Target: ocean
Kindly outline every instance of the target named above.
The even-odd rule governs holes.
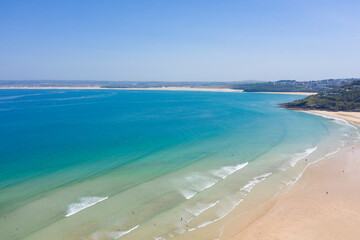
[[[343,120],[326,118],[301,112],[290,111],[278,107],[278,103],[288,102],[305,97],[296,95],[221,92],[110,90],[1,89],[0,94],[0,239],[32,239],[36,240],[83,239],[224,239],[224,229],[236,219],[245,225],[267,207],[266,203],[275,198],[297,181],[307,166],[351,145],[358,136],[357,128]]]

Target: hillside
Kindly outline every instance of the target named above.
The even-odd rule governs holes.
[[[316,110],[339,111],[353,111],[360,112],[360,81],[355,81],[349,84],[345,84],[331,90],[304,98],[290,103],[279,104],[283,107],[288,109],[307,110]]]
[[[279,84],[278,82],[266,82],[262,83],[255,83],[239,84],[232,87],[234,89],[241,89],[245,91],[246,92],[316,92],[311,88],[307,86],[297,85],[287,83],[281,84],[283,83]]]
[[[343,84],[347,84],[355,81],[360,80],[359,78],[345,78],[343,79],[328,79],[313,81],[306,81],[286,80],[282,80],[271,82],[246,83],[239,83],[232,86],[233,89],[241,89],[247,92],[317,92],[322,93],[340,86]]]

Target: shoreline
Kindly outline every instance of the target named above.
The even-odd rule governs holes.
[[[195,91],[216,92],[243,92],[243,90],[239,90],[227,88],[202,88],[182,87],[160,87],[140,88],[103,88],[99,86],[100,87],[0,87],[0,89],[8,89],[6,90],[15,89],[60,89],[87,90],[85,89],[94,90],[94,89],[101,90],[152,90],[171,91]]]
[[[110,88],[108,89],[127,90],[152,90],[171,91],[196,91],[215,92],[243,92],[243,90],[238,90],[227,88],[201,88],[183,87],[152,87],[148,88]]]
[[[230,239],[237,240],[247,239],[248,240],[268,240],[272,239],[285,240],[292,239],[296,240],[305,239],[323,240],[334,239],[357,239],[360,223],[360,219],[357,215],[360,210],[360,206],[358,202],[360,198],[360,186],[357,184],[360,180],[360,162],[355,161],[360,158],[360,145],[358,140],[353,146],[346,147],[336,154],[326,157],[324,160],[316,162],[308,166],[298,181],[285,193],[280,196],[275,202],[273,206],[246,227],[237,231]],[[305,113],[320,115],[324,117],[339,118],[343,120],[348,121],[358,126],[360,125],[360,113],[356,112],[339,112],[317,111],[310,110]]]
[[[303,112],[306,112],[318,115],[322,115],[330,117],[342,119],[352,123],[356,125],[360,126],[360,112],[347,112],[341,111],[335,112],[320,110],[310,110],[306,111]]]
[[[254,92],[252,93],[257,93],[272,94],[278,94],[293,95],[302,95],[306,96],[319,94],[315,92]]]
[[[216,92],[243,92],[245,91],[240,89],[220,88],[206,88],[194,87],[196,88],[190,87],[160,87],[138,88],[103,88],[99,86],[95,86],[97,87],[0,87],[0,91],[2,89],[8,89],[6,90],[15,89],[39,89],[37,90],[46,89],[55,89],[84,90],[88,90],[86,89],[93,90],[151,90],[172,91],[193,91]],[[249,93],[254,93],[273,94],[296,95],[301,95],[305,96],[314,95],[318,93],[310,92],[246,92]]]
[[[233,187],[237,189],[230,189],[229,187],[230,191],[226,193],[230,193],[221,203],[221,204],[216,205],[219,201],[224,199],[221,199],[217,198],[211,199],[214,201],[208,201],[204,202],[206,203],[205,205],[210,203],[211,206],[216,206],[216,208],[214,208],[208,212],[206,212],[201,216],[203,217],[197,218],[192,224],[191,222],[190,228],[183,228],[185,231],[192,232],[183,236],[179,236],[179,237],[175,239],[189,239],[188,235],[192,236],[189,238],[194,239],[210,239],[206,237],[210,236],[208,235],[214,234],[215,237],[219,236],[218,233],[219,231],[221,237],[218,239],[231,239],[234,235],[236,238],[238,234],[244,234],[244,231],[248,231],[246,230],[253,226],[253,224],[256,224],[264,218],[277,206],[278,206],[278,202],[282,200],[280,199],[283,199],[283,195],[287,196],[287,193],[285,193],[285,189],[288,193],[288,191],[293,191],[294,185],[296,185],[292,183],[297,182],[300,177],[299,181],[303,181],[305,180],[301,180],[305,177],[301,177],[301,179],[300,176],[301,175],[304,173],[307,168],[309,168],[309,169],[313,167],[312,165],[316,165],[317,167],[317,164],[307,164],[310,162],[314,163],[313,160],[317,160],[316,162],[322,161],[321,162],[321,163],[326,162],[328,161],[326,157],[326,161],[319,160],[323,158],[320,158],[316,157],[312,158],[311,155],[308,163],[304,162],[309,160],[306,159],[305,161],[299,162],[301,164],[299,168],[298,169],[292,166],[288,168],[294,170],[293,172],[298,172],[295,170],[300,170],[301,174],[299,176],[298,174],[292,174],[291,170],[290,173],[290,175],[287,171],[285,174],[281,174],[281,172],[285,172],[286,168],[287,167],[278,169],[277,167],[281,165],[275,164],[272,166],[269,165],[269,168],[266,168],[266,172],[264,167],[264,171],[261,170],[260,167],[265,166],[266,159],[272,159],[276,160],[278,158],[272,158],[270,157],[275,156],[270,153],[269,155],[265,155],[265,157],[262,157],[262,158],[264,162],[262,162],[260,161],[252,167],[252,169],[249,167],[250,169],[247,168],[248,172],[247,170],[244,176],[241,172],[239,175],[239,178],[237,179],[236,176],[237,175],[234,175],[230,178],[229,179],[233,178],[233,180],[240,180],[241,181],[237,181],[231,182],[229,183],[235,183],[231,185],[233,185],[236,187]],[[195,199],[196,200],[191,200],[188,202],[185,201],[189,200],[193,195],[190,196],[182,193],[181,189],[177,189],[178,192],[179,190],[178,194],[180,197],[185,203],[185,204],[181,206],[186,207],[195,207],[194,203],[196,203],[196,207],[197,211],[200,207],[201,210],[200,213],[201,213],[206,210],[209,209],[207,208],[204,210],[203,211],[202,205],[197,205],[198,202],[202,202]],[[330,139],[334,139],[334,143],[341,140],[342,139],[343,140],[346,140],[346,137],[339,137],[338,139],[338,136],[352,136],[355,134],[353,133],[354,129],[348,128],[346,128],[345,123],[345,122],[341,122],[341,124],[347,129],[346,133],[348,134],[340,135],[342,134],[330,135],[328,136],[333,136],[335,137]],[[58,230],[57,226],[62,226],[63,222],[63,217],[64,219],[67,217],[73,215],[73,214],[78,212],[86,208],[83,208],[78,211],[71,211],[67,210],[66,213],[63,213],[62,217],[59,222],[59,223],[56,224],[55,227],[51,227],[51,229]],[[143,227],[139,228],[142,230],[138,230],[134,232],[129,236],[133,236],[133,235],[137,236],[141,235],[141,233],[147,233],[148,230],[153,228],[151,222],[148,224],[144,225],[144,229]],[[332,141],[327,141],[328,144],[324,144],[322,145],[326,147],[325,148],[321,148],[318,144],[315,146],[322,150],[321,152],[322,156],[332,151],[329,150],[334,149],[335,149],[335,147],[331,148],[330,145],[332,146]],[[117,197],[118,198],[112,197],[116,195],[107,194],[106,193],[106,200],[108,196],[110,196],[109,200],[106,201],[105,204],[106,205],[109,206],[115,202],[118,202],[122,195],[121,196],[117,196]],[[186,211],[183,217],[185,218],[183,219],[181,218],[180,222],[182,222],[184,220],[184,223],[186,220],[186,225],[193,217],[187,218],[188,216],[187,217],[188,212],[191,216],[192,213],[195,218],[196,217],[200,214],[198,213],[195,214],[190,211],[189,213],[185,208]],[[291,156],[291,161],[293,161],[295,161],[295,163],[294,162],[294,166],[298,160],[294,160],[294,159],[293,155],[296,154],[308,153],[308,150],[314,151],[309,148],[303,152],[293,151],[290,151],[289,154],[292,154],[287,157],[289,157]],[[276,186],[282,185],[278,188],[277,189],[276,194],[274,195],[268,190],[270,190],[276,185],[272,185],[273,182],[274,184],[277,180],[281,180],[279,179],[283,180],[280,182],[282,183]],[[238,166],[238,165],[235,166],[236,165],[232,166],[231,164],[224,164],[226,165],[220,164],[220,167],[215,169],[215,170],[220,169],[221,170],[225,169],[226,170],[230,168],[231,169],[233,169],[234,166],[237,170]],[[74,205],[84,202],[81,200],[80,202],[71,200],[73,201],[66,201],[68,205],[67,204],[67,209],[69,209],[69,206],[72,206],[72,204],[76,204]],[[313,134],[314,126],[315,125],[308,125],[309,127],[307,134],[310,136]],[[177,216],[169,214],[171,215],[161,215],[170,217],[172,217],[168,219],[171,220],[177,223],[179,219],[176,219],[176,217]],[[157,182],[154,181],[155,184],[151,185],[144,185],[147,186],[160,186],[162,185],[158,183],[164,182],[168,182],[166,181],[162,181],[165,179],[163,179]],[[216,176],[220,179],[220,178],[225,179],[225,176],[224,178],[218,175],[214,175],[213,173],[214,170],[210,169],[211,171],[212,172],[208,172],[206,176],[208,176],[208,174],[211,174],[211,176]],[[184,183],[184,187],[186,184],[186,189],[190,188],[191,190],[191,183],[186,179],[185,178],[186,182]],[[48,230],[41,230],[41,233],[39,230],[39,235],[35,235],[38,236],[45,236]],[[96,212],[96,208],[99,206],[100,206],[104,205],[104,203],[102,204],[100,205],[100,204],[95,207],[88,209],[87,211],[91,212],[90,213],[94,211]],[[257,184],[261,182],[269,176],[274,179],[274,181],[270,180],[269,181],[265,181],[261,184],[257,185]],[[137,226],[138,222],[132,222],[135,224],[129,224],[129,228],[123,229],[120,230],[133,229],[131,228],[130,227]],[[221,180],[216,180],[214,184],[211,179],[211,184],[209,185],[207,184],[205,189],[210,187]],[[84,215],[85,211],[71,218],[71,220],[75,218],[81,218],[81,215]],[[265,95],[251,95],[251,98],[255,98],[254,97],[258,98],[265,97]],[[249,179],[246,175],[247,173],[251,178],[252,174],[252,170],[254,170],[253,173],[260,173],[252,176],[255,176],[257,176]],[[214,214],[218,217],[211,221],[201,221],[207,219],[213,219],[210,217],[214,217]],[[318,117],[315,117],[307,116],[317,121],[321,120],[323,120]],[[190,192],[190,194],[193,194],[193,193],[197,194],[198,192],[202,192],[204,189],[201,188],[201,190],[197,190],[194,192]],[[288,212],[292,209],[296,209],[298,208],[296,205],[295,207],[291,207],[290,210],[287,209],[282,212]],[[292,128],[294,133],[297,133],[301,127],[297,128]],[[306,141],[298,141],[294,144],[299,144],[299,146],[303,144],[301,143],[306,143]],[[181,173],[183,174],[179,174],[176,176],[186,176],[186,174],[184,173],[191,173],[186,171],[184,172]],[[102,197],[104,197],[105,195],[100,195],[102,196],[94,196],[92,197],[103,199]],[[309,182],[309,184],[314,184],[314,178],[310,178],[312,179]],[[155,222],[158,224],[160,218],[156,218],[153,222]],[[30,239],[38,239],[36,240],[43,239],[47,239],[45,238],[38,238],[35,237]],[[296,220],[297,218],[297,216],[293,217],[291,217],[291,220]],[[270,218],[270,223],[273,224],[276,222],[271,219]],[[244,184],[241,184],[242,188],[241,189],[239,187],[241,182],[244,181]],[[205,194],[205,198],[208,196],[216,195],[217,194],[207,195]],[[240,236],[239,239],[248,239],[247,237],[245,238]],[[291,235],[290,235],[286,238],[288,239],[292,239]],[[331,120],[338,123],[341,121],[337,120]],[[344,141],[344,145],[343,143],[341,148],[344,149],[345,141]],[[57,91],[46,91],[46,93],[49,92],[59,92]],[[232,95],[223,94],[224,97],[226,95],[231,97]],[[230,175],[226,175],[226,177],[231,175],[232,173],[225,173]],[[186,200],[183,199],[179,194],[183,194],[182,195]],[[326,120],[322,121],[325,122],[330,122],[332,121]],[[348,144],[354,142],[352,141],[347,141]],[[66,219],[65,224],[66,224],[70,221]],[[302,122],[298,122],[300,123],[299,127],[300,126],[304,123]],[[143,191],[138,191],[138,189],[136,189],[135,188],[136,192],[141,192]],[[310,202],[310,206],[313,206],[313,204],[314,203]],[[276,232],[278,228],[276,227],[274,227],[275,231]],[[210,223],[213,225],[206,227],[204,226],[206,226],[210,224]],[[322,170],[323,175],[325,172],[326,174],[328,173],[323,171],[325,170]],[[146,187],[143,189],[152,189],[147,187]],[[238,194],[231,194],[235,192],[236,192],[237,191]],[[256,189],[255,187],[253,191],[252,188],[256,185]],[[302,166],[307,166],[304,168],[300,167]],[[283,216],[283,218],[286,218],[288,216]],[[300,115],[304,116],[304,114],[297,114]],[[222,195],[219,196],[226,196],[226,194]],[[99,91],[92,91],[93,93]],[[100,91],[104,93],[107,91]],[[110,91],[115,93],[117,91]],[[332,126],[329,126],[329,128],[330,130]],[[261,172],[257,172],[257,170],[260,170]],[[240,204],[241,203],[240,207],[235,207],[238,206]],[[273,231],[269,231],[271,235],[272,232]],[[226,227],[225,231],[222,230]],[[17,93],[18,91],[14,92],[12,93]],[[296,236],[296,232],[291,234],[295,234]],[[195,168],[192,170],[197,169],[199,168]],[[232,225],[228,224],[231,222]],[[140,233],[136,233],[138,232],[137,231],[140,231]],[[104,183],[100,181],[98,181],[101,183]],[[128,194],[131,196],[132,196],[132,194]],[[111,215],[109,211],[109,216]],[[171,227],[167,229],[172,229]],[[193,232],[192,233],[193,230],[197,230]],[[282,171],[277,171],[277,170],[281,170]],[[65,208],[65,207],[62,210],[62,212]],[[175,216],[173,219],[172,216]],[[10,219],[8,216],[7,219]],[[258,238],[253,238],[256,239],[260,239]],[[199,176],[197,175],[195,174],[195,176]],[[97,184],[93,184],[91,185],[95,185]],[[224,183],[224,187],[226,186]],[[291,203],[294,201],[290,201]],[[133,216],[131,215],[129,214],[129,216]],[[92,227],[89,225],[90,226],[89,229]],[[241,95],[243,96],[245,96],[246,95]],[[310,115],[310,112],[306,112],[309,113]],[[306,171],[307,173],[309,170]],[[262,230],[259,231],[263,232]],[[141,92],[139,91],[138,91],[139,93]],[[241,96],[240,95],[236,95],[239,96]],[[280,97],[280,95],[277,96]],[[291,124],[293,124],[292,121]],[[340,146],[341,145],[337,145],[338,146]],[[341,165],[340,168],[342,168]],[[305,173],[304,176],[306,176]],[[317,176],[318,175],[314,176],[317,177]],[[243,175],[244,177],[244,178],[242,177]],[[101,184],[98,185],[101,186]],[[239,188],[240,189],[240,193],[239,190]],[[333,192],[333,190],[330,191]],[[217,192],[220,193],[220,192],[221,191]],[[299,198],[299,196],[296,197]],[[286,223],[283,224],[286,225]],[[188,227],[187,224],[186,227]],[[224,234],[224,235],[221,234],[225,233]],[[128,238],[126,237],[125,237],[126,239]],[[252,239],[250,238],[249,238],[250,240]],[[65,91],[60,91],[63,92]],[[80,92],[82,91],[77,91]],[[82,92],[85,93],[87,92]],[[315,119],[318,118],[317,120]],[[329,124],[324,124],[327,125]],[[166,229],[168,228],[163,228]],[[275,238],[270,238],[273,239]],[[304,238],[307,239],[309,238]],[[250,193],[251,191],[251,195]]]
[[[45,89],[75,89],[73,90],[82,89],[104,89],[100,87],[0,87],[0,90],[7,90],[28,89],[33,89],[35,90],[40,89],[38,90]]]

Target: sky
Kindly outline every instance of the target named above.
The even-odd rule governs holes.
[[[128,81],[227,81],[260,80],[270,81],[283,79],[312,80],[335,78],[360,77],[360,0],[236,0],[202,0],[153,0],[140,1],[110,0],[62,0],[40,1],[0,0],[0,80],[105,80]]]

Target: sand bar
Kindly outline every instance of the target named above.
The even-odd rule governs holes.
[[[243,90],[232,89],[226,88],[202,88],[182,87],[162,87],[156,88],[158,87],[150,88],[102,88],[99,86],[97,87],[0,87],[0,89],[75,89],[73,90],[80,89],[92,89],[113,90],[154,90],[175,91],[197,91],[216,92],[243,92]]]
[[[246,228],[239,231],[231,238],[235,240],[268,240],[272,239],[283,240],[301,240],[305,239],[320,240],[346,240],[359,239],[360,217],[360,145],[358,142],[355,146],[349,147],[329,157],[325,160],[310,166],[305,172],[300,180],[285,194],[281,196],[270,210],[251,224]],[[360,118],[359,113],[341,112],[334,113],[330,112],[327,116],[342,118],[346,120],[350,117],[353,123],[360,123]],[[326,115],[323,111],[315,111],[315,113]]]
[[[108,89],[106,88],[102,88],[99,86],[96,86],[92,87],[0,87],[0,89],[75,89],[73,90],[80,89]]]
[[[94,89],[115,90],[155,90],[176,91],[197,91],[218,92],[244,92],[244,91],[240,89],[220,88],[215,88],[183,87],[160,87],[138,88],[103,88],[99,86],[95,86],[93,87],[0,87],[0,89]],[[256,93],[277,94],[299,95],[301,95],[307,96],[316,94],[318,93],[310,92],[248,92],[251,93]]]
[[[158,88],[154,87],[156,88],[117,88],[115,89],[124,90],[156,90],[175,91],[201,91],[218,92],[243,92],[243,90],[238,90],[226,88],[201,88],[183,87],[164,87]]]

